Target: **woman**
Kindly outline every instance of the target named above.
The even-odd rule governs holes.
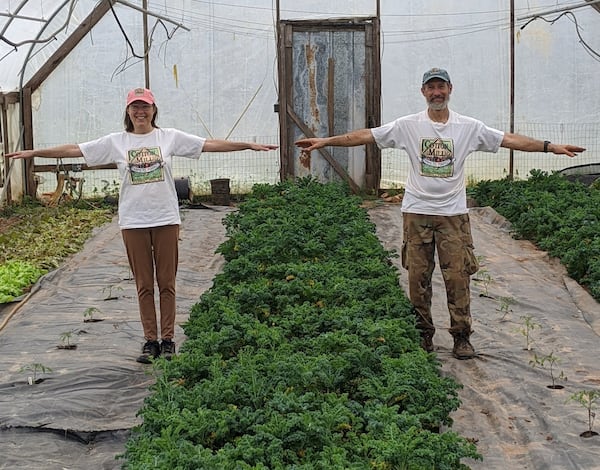
[[[153,93],[146,88],[137,88],[128,92],[124,122],[125,130],[84,143],[63,145],[50,148],[18,151],[5,156],[24,159],[33,157],[60,158],[83,157],[89,166],[96,166],[114,162],[117,166],[121,180],[119,200],[119,223],[130,266],[136,282],[140,314],[145,340],[138,362],[148,363],[161,355],[168,360],[175,354],[174,334],[176,309],[175,300],[175,288],[178,259],[178,242],[180,219],[178,201],[172,170],[172,159],[174,155],[189,158],[199,158],[202,152],[227,152],[245,150],[265,151],[274,150],[278,146],[222,140],[207,139],[170,128],[160,128],[155,124],[158,111]],[[154,297],[154,272],[159,291],[160,315],[160,331],[157,325],[157,318]]]

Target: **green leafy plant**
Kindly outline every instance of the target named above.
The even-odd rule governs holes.
[[[128,264],[127,268],[127,272],[126,273],[122,279],[126,281],[130,281],[134,279],[133,274],[133,273],[130,266]]]
[[[474,282],[483,287],[483,292],[479,296],[491,298],[489,291],[489,287],[493,280],[492,276],[488,270],[483,268],[477,272],[477,276],[474,278]]]
[[[20,368],[20,372],[30,372],[33,374],[28,377],[28,381],[29,385],[36,384],[45,379],[38,378],[38,374],[44,373],[44,374],[52,372],[52,369],[40,363],[31,363],[24,366]]]
[[[555,389],[560,389],[564,388],[562,385],[556,384],[556,380],[558,379],[566,381],[567,378],[562,370],[557,378],[555,375],[555,369],[556,365],[560,362],[560,359],[552,352],[547,355],[539,356],[534,353],[534,357],[529,363],[534,367],[540,367],[544,369],[548,369],[551,379],[551,385],[548,385],[548,388]]]
[[[93,193],[97,198],[101,192],[104,198],[118,199],[120,188],[120,184],[116,180],[112,180],[112,182],[103,179],[102,181],[101,179],[102,187],[99,189],[96,185],[93,189]]]
[[[0,265],[0,303],[4,303],[11,302],[24,293],[25,289],[29,287],[37,281],[37,279],[45,272],[28,262],[15,260],[17,261],[9,261],[4,264]]]
[[[530,351],[532,349],[534,341],[532,335],[533,330],[542,326],[535,321],[531,315],[526,315],[520,317],[523,323],[521,327],[516,331],[523,335],[526,341],[526,350]]]
[[[83,311],[84,322],[92,322],[103,321],[100,319],[93,316],[96,314],[102,314],[101,310],[95,307],[88,307]]]
[[[15,260],[29,263],[44,272],[57,268],[65,258],[79,250],[92,233],[92,229],[109,221],[112,217],[112,208],[107,209],[95,207],[84,201],[80,201],[79,205],[69,203],[61,204],[56,207],[47,207],[40,204],[31,202],[17,206],[11,206],[2,212],[2,217],[7,217],[17,222],[0,232],[0,265]]]
[[[512,312],[511,305],[514,305],[516,303],[516,299],[514,297],[508,296],[503,296],[498,298],[499,303],[499,307],[498,309],[502,314],[501,321],[504,321],[507,315]]]
[[[423,468],[462,469],[461,458],[480,458],[473,443],[442,427],[452,425],[451,412],[459,407],[458,383],[440,373],[439,363],[421,349],[410,302],[399,287],[397,268],[389,261],[394,254],[384,250],[361,202],[342,184],[321,184],[310,178],[270,185],[255,185],[252,195],[224,220],[228,238],[218,249],[227,262],[192,310],[184,328],[187,339],[172,362],[159,361],[155,385],[139,414],[143,421],[127,444],[124,468],[332,468]]]
[[[110,285],[102,289],[102,292],[105,293],[105,297],[102,299],[105,301],[113,300],[117,300],[119,297],[115,295],[114,291],[123,291],[123,288],[120,286],[114,285]]]
[[[475,257],[479,267],[482,268],[484,267],[486,258],[484,255],[476,255]]]
[[[581,390],[571,395],[569,400],[574,401],[586,408],[588,415],[588,429],[579,435],[583,437],[590,437],[598,435],[597,431],[593,431],[593,426],[596,414],[595,409],[598,403],[600,403],[600,390]]]
[[[68,331],[61,333],[60,338],[61,344],[56,348],[63,349],[76,349],[77,345],[72,343],[71,341],[73,337],[74,333],[74,331],[70,330],[72,331]]]

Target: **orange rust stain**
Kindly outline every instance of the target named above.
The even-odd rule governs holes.
[[[300,154],[299,162],[304,168],[309,169],[310,169],[311,163],[311,153],[304,150],[302,150]]]
[[[305,47],[308,75],[308,89],[309,107],[313,122],[316,124],[320,121],[320,115],[317,103],[317,85],[316,62],[315,58],[316,56],[316,46],[308,44]],[[312,130],[316,129],[316,125],[312,125]]]

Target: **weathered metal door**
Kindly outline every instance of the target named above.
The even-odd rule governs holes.
[[[351,18],[320,21],[281,21],[279,25],[279,102],[278,106],[280,126],[281,164],[281,179],[312,175],[323,181],[346,180],[355,192],[364,191],[370,192],[378,189],[381,174],[380,153],[375,144],[353,148],[339,147],[327,147],[306,157],[294,145],[294,141],[305,136],[327,136],[341,134],[357,129],[380,125],[380,94],[379,23],[378,18]]]

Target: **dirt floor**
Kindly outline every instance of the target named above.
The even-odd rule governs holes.
[[[474,469],[561,469],[600,469],[600,437],[583,438],[578,435],[588,428],[587,409],[568,398],[579,390],[600,389],[600,364],[597,357],[600,347],[600,306],[576,283],[567,277],[563,267],[527,241],[513,239],[509,232],[509,224],[490,208],[473,208],[471,217],[476,254],[481,261],[481,270],[473,277],[472,288],[473,344],[477,352],[475,360],[459,361],[451,356],[452,340],[447,331],[449,323],[442,276],[437,266],[434,275],[433,314],[437,329],[434,341],[443,372],[457,379],[464,387],[460,394],[462,405],[454,415],[454,430],[476,442],[480,453],[484,456],[483,462],[464,462]],[[376,224],[378,236],[386,248],[400,252],[402,240],[402,217],[399,205],[386,204],[370,210],[371,219]],[[554,376],[565,375],[567,380],[555,380],[563,389],[549,389],[552,383],[547,360],[546,368],[534,367],[536,354],[538,358],[556,356]],[[525,334],[527,323],[533,325],[529,351]],[[407,289],[407,273],[400,268],[402,286]]]
[[[565,275],[563,268],[529,243],[511,238],[506,222],[489,208],[471,210],[474,239],[482,267],[472,282],[475,359],[461,362],[451,356],[451,337],[445,330],[449,324],[441,275],[436,267],[434,283],[434,318],[439,332],[433,337],[443,373],[454,377],[465,386],[460,393],[463,404],[454,415],[454,430],[475,442],[485,461],[464,462],[475,470],[506,469],[600,469],[600,437],[583,438],[578,435],[587,429],[587,410],[568,398],[578,390],[600,389],[600,306],[582,289]],[[121,467],[115,456],[122,452],[131,428],[140,422],[136,415],[153,380],[152,368],[134,362],[143,341],[133,288],[118,228],[114,222],[99,230],[82,251],[70,259],[62,268],[44,277],[22,304],[9,304],[0,313],[0,469],[111,469]],[[178,324],[185,322],[189,310],[222,267],[223,260],[213,252],[226,236],[222,218],[231,208],[183,210],[180,268],[178,278]],[[368,210],[385,248],[400,251],[402,218],[399,204],[380,204]],[[550,389],[551,378],[548,368],[533,367],[530,362],[551,354],[558,359],[553,372],[569,380],[556,379],[563,389]],[[38,363],[52,369],[38,385],[27,384],[31,372],[22,372],[21,367]],[[70,331],[79,348],[73,351],[57,349],[63,332]],[[90,307],[99,308],[102,322],[84,323],[83,312]],[[523,331],[526,323],[532,324],[530,351]],[[400,283],[406,286],[406,273],[400,268]],[[104,300],[110,290],[117,300]],[[179,342],[184,332],[178,327]]]

